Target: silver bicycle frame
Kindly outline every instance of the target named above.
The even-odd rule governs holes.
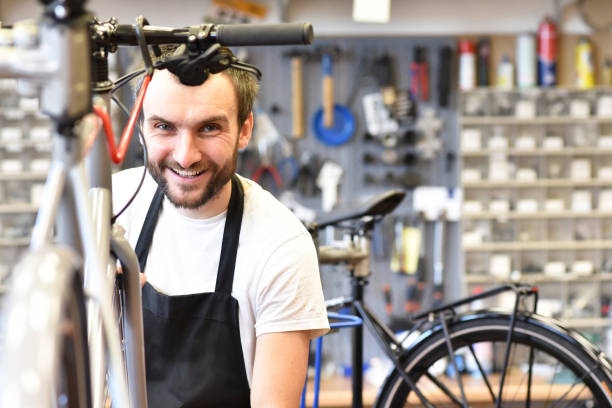
[[[55,246],[71,248],[84,259],[84,279],[87,302],[88,335],[94,407],[104,407],[104,385],[107,363],[110,370],[109,381],[114,407],[147,407],[146,394],[141,299],[138,261],[119,226],[111,226],[112,203],[111,196],[111,167],[107,145],[102,135],[98,136],[85,161],[82,155],[82,139],[73,126],[76,120],[90,111],[90,57],[88,29],[87,24],[63,24],[44,18],[37,27],[31,23],[15,27],[20,33],[12,47],[0,47],[0,77],[17,78],[20,91],[31,96],[39,92],[42,110],[54,120],[55,128],[52,166],[44,189],[42,202],[32,234],[30,252],[48,251],[55,227]],[[116,275],[116,257],[110,256],[111,250],[124,267],[125,309],[122,316],[122,322],[118,322],[113,307],[113,291]],[[109,95],[95,99],[94,103],[104,105],[109,112]],[[47,406],[49,395],[40,395],[40,403],[32,406]],[[122,350],[119,324],[123,323],[125,350]]]

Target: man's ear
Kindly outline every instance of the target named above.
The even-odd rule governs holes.
[[[253,125],[253,113],[251,112],[246,119],[242,125],[239,135],[238,145],[238,149],[241,150],[247,147],[252,135]]]

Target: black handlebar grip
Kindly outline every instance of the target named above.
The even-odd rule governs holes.
[[[216,39],[220,44],[228,46],[276,45],[310,44],[314,37],[312,25],[309,23],[283,23],[281,24],[222,24],[216,26]]]

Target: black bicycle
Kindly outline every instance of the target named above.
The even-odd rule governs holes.
[[[561,322],[536,314],[538,295],[537,288],[527,284],[509,284],[409,317],[411,328],[399,338],[364,302],[364,288],[370,277],[369,256],[370,236],[375,224],[398,206],[406,193],[395,190],[377,196],[354,209],[336,214],[308,227],[315,238],[321,229],[331,226],[345,230],[351,244],[344,248],[319,246],[320,264],[346,263],[352,286],[351,296],[328,300],[328,311],[333,312],[348,308],[364,323],[352,327],[352,407],[362,407],[363,373],[357,367],[363,367],[363,325],[371,333],[380,347],[393,363],[393,369],[381,386],[374,407],[608,407],[612,406],[612,364],[605,355],[577,331],[564,327]],[[473,302],[498,295],[505,292],[512,292],[516,295],[512,310],[468,310]]]

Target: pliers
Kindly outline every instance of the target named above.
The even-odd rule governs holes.
[[[429,101],[429,87],[428,66],[425,53],[425,48],[421,46],[416,46],[414,50],[413,60],[410,66],[411,72],[411,92],[414,97],[423,101]]]

